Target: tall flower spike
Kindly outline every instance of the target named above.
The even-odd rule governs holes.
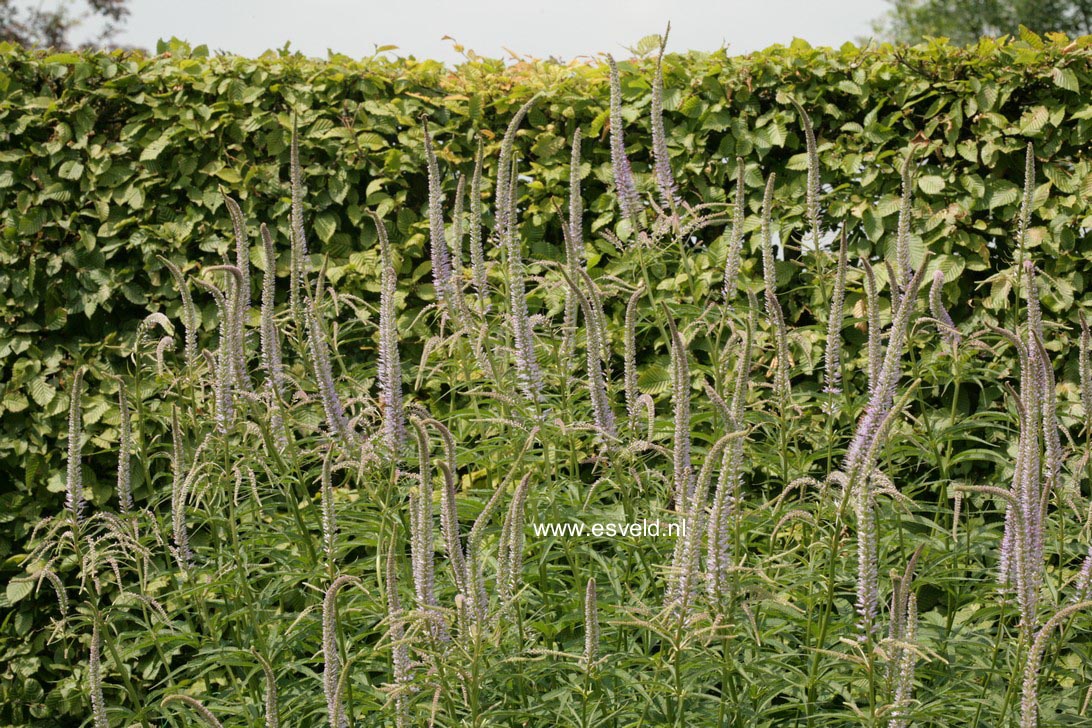
[[[193,366],[197,359],[197,337],[199,322],[188,284],[179,267],[169,260],[161,256],[157,256],[170,273],[176,284],[182,303],[182,319],[185,332],[184,349],[185,358],[187,366]]]
[[[534,338],[527,308],[525,275],[516,217],[514,139],[519,126],[529,109],[537,99],[537,95],[527,101],[515,114],[509,124],[501,144],[496,187],[496,233],[506,253],[510,310],[509,316],[515,344],[517,374],[519,379],[521,392],[527,401],[537,403],[542,400],[541,373],[534,349]]]
[[[453,205],[450,241],[450,250],[452,261],[452,290],[454,294],[461,297],[464,291],[464,255],[463,251],[464,233],[464,207],[466,196],[466,177],[458,173],[455,196]]]
[[[636,338],[636,325],[639,299],[644,295],[645,290],[642,282],[630,296],[626,307],[624,325],[624,388],[626,404],[630,427],[636,430],[639,414],[638,393],[638,374],[636,362],[637,353]]]
[[[284,426],[282,406],[284,376],[278,329],[275,322],[276,268],[276,257],[272,238],[266,225],[262,223],[260,227],[265,270],[263,274],[260,319],[260,342],[262,366],[265,372],[265,387],[271,414],[271,426],[278,446],[282,451],[287,445],[287,437]]]
[[[435,592],[435,571],[432,509],[433,499],[430,442],[422,421],[414,419],[413,424],[418,446],[419,472],[418,484],[410,489],[410,541],[415,591],[418,608],[428,617],[430,633],[434,640],[445,640],[447,636],[441,617],[437,609],[438,604]]]
[[[699,475],[694,482],[689,501],[679,514],[679,532],[676,540],[666,593],[666,603],[676,614],[687,615],[696,593],[696,586],[699,575],[700,547],[705,530],[705,500],[716,464],[720,463],[727,444],[741,433],[730,433],[719,438],[707,452]]]
[[[570,361],[574,358],[578,323],[579,305],[575,294],[570,286],[566,285],[564,289],[564,300],[561,338],[559,346],[560,361]],[[568,278],[575,279],[577,266],[574,262],[574,247],[571,242],[571,234],[570,227],[567,221],[563,221],[562,229],[565,246],[565,266],[568,271]],[[572,376],[566,371],[566,380],[571,382]]]
[[[291,204],[290,220],[291,242],[290,282],[289,290],[290,306],[299,322],[300,291],[307,289],[308,262],[308,247],[303,218],[303,193],[302,174],[299,157],[299,142],[296,121],[294,117],[290,148],[290,182]]]
[[[395,300],[397,284],[397,276],[384,222],[373,212],[369,212],[375,224],[380,244],[381,258],[381,287],[379,329],[378,373],[379,403],[383,419],[383,435],[386,446],[393,454],[401,448],[405,440],[405,421],[403,409],[402,374],[396,322]]]
[[[873,630],[878,609],[878,537],[873,492],[870,474],[858,478],[852,495],[857,525],[857,562],[856,609],[860,622],[860,637],[863,641]]]
[[[1026,149],[1024,184],[1017,233],[1017,241],[1021,255],[1026,251],[1026,237],[1030,222],[1030,216],[1033,203],[1036,173],[1034,146],[1032,142],[1028,142]]]
[[[708,535],[706,581],[707,592],[714,603],[718,603],[729,591],[728,575],[735,558],[734,549],[734,529],[739,511],[739,502],[742,479],[744,448],[744,437],[729,440],[723,456],[720,475],[715,492],[707,526]],[[740,432],[744,430],[744,408],[749,380],[753,323],[749,320],[744,342],[736,362],[736,373],[731,400],[728,406],[728,431]]]
[[[1047,641],[1055,629],[1077,611],[1092,607],[1092,602],[1084,601],[1059,610],[1039,631],[1035,636],[1028,653],[1025,664],[1022,686],[1020,728],[1037,728],[1039,724],[1038,719],[1038,690],[1039,672]]]
[[[580,165],[581,137],[580,126],[572,135],[572,154],[569,160],[569,218],[561,227],[562,237],[565,241],[565,263],[569,270],[569,276],[575,279],[578,269],[584,266],[584,202],[580,192]],[[580,307],[575,294],[567,287],[565,291],[565,314],[561,339],[561,361],[568,361],[572,358],[577,340],[577,319]]]
[[[456,500],[456,477],[457,468],[454,438],[446,426],[433,418],[423,418],[422,422],[435,428],[441,437],[445,453],[445,459],[438,464],[444,475],[444,487],[441,493],[441,529],[448,558],[451,565],[457,590],[465,594],[469,583],[465,555],[460,539]]]
[[[584,604],[584,620],[585,642],[582,662],[585,668],[591,670],[598,658],[600,633],[597,598],[597,586],[595,577],[589,577],[586,586]]]
[[[570,164],[569,189],[568,252],[568,260],[571,266],[584,265],[583,217],[584,213],[581,189],[581,157],[582,131],[578,126],[573,136]]]
[[[833,412],[835,405],[833,397],[841,392],[841,331],[844,319],[844,302],[847,261],[846,231],[843,226],[840,238],[839,255],[834,290],[830,303],[828,314],[826,342],[824,361],[825,391],[832,396],[831,407]]]
[[[912,148],[907,154],[900,172],[902,190],[897,228],[896,246],[897,269],[896,274],[899,290],[905,290],[914,272],[910,252],[910,224],[912,213],[912,204],[913,194],[911,173],[912,169],[913,153]]]
[[[106,714],[103,690],[101,656],[101,639],[99,629],[98,619],[94,618],[90,648],[88,678],[94,728],[109,728],[109,722]]]
[[[240,207],[234,199],[225,194],[224,200],[232,222],[236,251],[236,267],[240,270],[241,278],[239,299],[241,303],[241,313],[245,317],[246,311],[250,308],[251,298],[249,244],[247,237],[245,221]]]
[[[507,258],[510,318],[514,341],[517,373],[522,394],[528,402],[537,403],[542,401],[542,377],[534,346],[534,337],[527,306],[525,275],[520,240],[516,230],[515,217],[516,213],[514,188],[515,188],[514,160],[508,179],[510,187],[505,199],[509,207],[504,217],[506,221],[503,234]]]
[[[601,360],[605,365],[609,363],[611,353],[609,336],[610,332],[608,326],[601,293],[596,281],[592,278],[584,267],[579,266],[575,269],[576,276],[573,281],[582,281],[590,307],[590,317],[587,323],[589,327],[594,326],[597,330],[595,334],[598,344],[596,351]]]
[[[626,154],[623,129],[624,123],[622,116],[621,87],[617,64],[612,56],[607,54],[610,77],[610,142],[612,169],[615,192],[623,215],[633,221],[640,209],[641,205],[631,165]]]
[[[252,648],[251,653],[260,664],[265,678],[265,728],[279,728],[279,714],[275,674],[270,663],[257,650]]]
[[[813,125],[809,115],[801,105],[794,99],[790,99],[798,114],[804,130],[808,169],[806,199],[806,204],[808,219],[812,235],[812,242],[814,250],[818,251],[820,238],[819,204],[818,200],[820,191],[819,170],[819,163],[816,140]]]
[[[483,568],[482,540],[485,527],[499,507],[502,498],[508,487],[511,477],[511,472],[496,488],[475,520],[467,539],[467,569],[469,580],[467,594],[468,611],[473,622],[478,625],[483,625],[487,619],[488,609],[488,596],[485,588]],[[525,453],[533,440],[536,431],[532,429],[532,434],[524,444],[519,457]],[[502,533],[500,549],[501,553],[498,558],[505,553],[507,541],[507,533]]]
[[[450,306],[452,297],[451,285],[453,272],[450,254],[445,237],[442,210],[443,197],[437,160],[428,128],[427,118],[421,117],[428,174],[428,212],[430,232],[430,246],[432,265],[432,274],[437,300],[440,304]]]
[[[746,213],[745,202],[745,184],[744,180],[745,166],[742,156],[736,158],[737,169],[734,210],[724,274],[723,289],[725,301],[730,304],[734,299],[737,291],[738,279],[741,263],[741,256],[743,240],[743,227]]]
[[[519,590],[522,570],[523,552],[525,540],[524,531],[524,510],[530,487],[531,473],[526,473],[514,491],[503,525],[498,566],[499,572],[497,582],[499,602],[504,606]]]
[[[1081,399],[1084,410],[1084,415],[1087,429],[1092,421],[1092,365],[1090,361],[1092,357],[1092,335],[1089,328],[1084,311],[1079,312],[1081,331],[1079,345],[1079,370]]]
[[[864,411],[859,420],[853,437],[847,449],[842,469],[846,476],[851,490],[862,479],[870,476],[873,464],[870,459],[875,453],[885,420],[891,411],[896,386],[901,374],[901,360],[905,348],[909,323],[914,308],[914,304],[925,268],[924,263],[909,282],[890,328],[889,341],[883,360],[879,364],[875,380],[871,383],[869,399]]]
[[[905,706],[912,698],[916,656],[911,646],[915,645],[917,638],[917,599],[915,593],[909,593],[906,599],[905,613],[902,619],[905,625],[898,639],[906,646],[899,645],[895,650],[893,701],[896,707],[892,712],[892,717],[888,724],[889,728],[905,728],[910,725],[909,719],[905,717]]]
[[[131,419],[126,388],[123,381],[119,376],[118,380],[119,428],[118,463],[117,474],[117,494],[121,513],[127,513],[134,508],[131,492],[131,465],[132,443]]]
[[[334,435],[340,438],[346,447],[355,444],[358,438],[349,421],[335,386],[326,340],[318,319],[318,310],[313,300],[309,297],[305,298],[304,312],[309,333],[309,352],[329,430]]]
[[[337,637],[337,619],[336,598],[340,589],[349,583],[361,586],[360,580],[354,576],[342,575],[335,579],[328,587],[324,596],[322,613],[323,657],[324,662],[323,677],[323,684],[327,707],[328,720],[330,728],[348,728],[349,723],[339,692],[342,663],[338,652]]]
[[[243,272],[235,265],[218,265],[205,268],[210,272],[222,272],[227,274],[229,283],[224,297],[227,319],[227,338],[230,372],[230,381],[241,390],[249,392],[251,388],[245,353],[245,327],[246,309],[249,305],[249,295],[247,293],[245,305],[243,293],[245,283]]]
[[[279,338],[275,320],[276,290],[276,257],[273,240],[267,226],[263,222],[260,227],[260,235],[263,245],[263,253],[265,270],[263,274],[262,291],[260,341],[263,367],[271,390],[278,397],[282,396],[284,377]]]
[[[333,573],[336,554],[337,523],[332,480],[332,471],[333,459],[332,450],[327,449],[323,462],[321,473],[321,488],[322,524],[323,542],[329,569]]]
[[[763,200],[761,230],[765,309],[774,332],[777,354],[774,388],[781,408],[787,408],[791,398],[791,381],[789,375],[790,359],[787,340],[787,333],[783,310],[776,296],[776,274],[772,238],[772,208],[775,174],[771,173],[767,180]]]
[[[1085,601],[1092,593],[1092,544],[1089,549],[1076,578],[1074,582],[1073,589],[1074,594],[1071,600],[1074,603]],[[57,593],[61,593],[60,588]]]
[[[482,244],[482,190],[483,144],[479,136],[476,152],[474,168],[471,180],[470,201],[470,221],[469,240],[472,276],[475,289],[479,299],[479,311],[483,317],[489,311],[487,273]]]
[[[395,543],[393,537],[387,553],[385,576],[385,584],[388,612],[389,636],[391,644],[393,677],[396,690],[405,686],[410,682],[411,676],[410,670],[411,664],[409,649],[405,641],[405,622],[402,604],[398,593],[397,566]],[[395,696],[396,712],[396,725],[400,728],[407,726],[409,721],[405,694],[399,689]]]
[[[516,132],[531,107],[538,100],[536,95],[523,104],[512,117],[502,141],[498,160],[495,201],[495,221],[497,237],[503,242],[506,240],[511,228],[517,224],[514,215],[515,201],[511,199],[513,187],[512,183],[513,169],[514,144]]]
[[[874,393],[878,380],[883,357],[881,322],[879,308],[879,297],[873,269],[867,258],[862,258],[861,262],[864,273],[867,323],[867,357],[868,391],[870,395]]]
[[[1031,261],[1025,261],[1024,265],[1027,282],[1029,328],[1029,349],[1034,348],[1039,352],[1038,358],[1041,382],[1041,412],[1043,436],[1045,451],[1045,486],[1048,492],[1054,491],[1059,485],[1063,456],[1059,432],[1060,426],[1057,417],[1056,383],[1053,366],[1041,343],[1045,340],[1034,265]],[[1066,493],[1067,497],[1071,499],[1071,493]]]
[[[79,367],[74,374],[70,391],[70,404],[68,421],[66,483],[66,508],[74,518],[79,519],[82,515],[84,504],[82,472],[82,402],[83,368]]]
[[[763,198],[761,217],[761,246],[763,279],[767,296],[767,316],[771,315],[769,307],[770,294],[776,294],[776,278],[775,261],[773,253],[772,230],[772,204],[775,181],[776,177],[775,173],[770,173],[766,183]]]
[[[180,694],[172,694],[163,698],[161,702],[161,708],[172,702],[180,702],[184,703],[192,709],[201,719],[207,725],[211,728],[223,728],[222,724],[206,706],[198,700],[188,695]]]
[[[674,435],[673,442],[673,491],[675,508],[680,513],[687,514],[689,505],[692,499],[694,483],[691,459],[691,447],[690,424],[691,413],[690,402],[690,382],[688,354],[670,311],[664,305],[664,313],[667,318],[671,340],[671,355],[673,378]]]
[[[938,322],[938,329],[944,340],[953,347],[959,343],[961,336],[956,329],[953,321],[943,302],[943,288],[945,281],[944,272],[938,269],[934,274],[929,296],[931,316]]]
[[[599,325],[593,306],[572,277],[562,269],[562,273],[569,285],[572,294],[578,302],[584,314],[586,322],[586,351],[588,386],[596,428],[605,439],[613,439],[617,434],[614,415],[607,393],[606,380],[600,361],[603,348],[601,323]]]
[[[781,408],[785,410],[791,401],[790,355],[788,346],[787,329],[782,308],[775,294],[767,290],[766,295],[766,305],[770,315],[771,322],[774,332],[777,357],[777,366],[775,372],[774,388]]]
[[[670,30],[670,23],[662,37],[652,89],[651,112],[651,126],[654,162],[654,173],[664,207],[674,209],[677,196],[677,186],[671,169],[663,118],[663,59]]]
[[[234,415],[233,390],[235,361],[232,355],[231,334],[231,320],[230,309],[223,291],[213,284],[200,279],[195,279],[196,283],[207,290],[213,297],[217,306],[219,322],[219,339],[214,361],[215,365],[213,381],[216,427],[218,432],[225,433]]]

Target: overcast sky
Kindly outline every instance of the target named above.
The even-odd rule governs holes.
[[[196,45],[253,56],[291,41],[291,47],[308,55],[324,57],[329,49],[355,57],[370,56],[378,45],[398,45],[398,54],[452,61],[460,59],[447,35],[483,56],[504,57],[510,51],[540,57],[572,58],[605,52],[620,53],[644,36],[661,32],[668,20],[673,24],[669,50],[715,50],[725,43],[734,55],[801,38],[815,45],[837,45],[871,35],[871,21],[883,14],[888,4],[883,0],[534,0],[145,0],[130,0],[131,14],[119,42],[154,50],[157,39],[176,36]]]

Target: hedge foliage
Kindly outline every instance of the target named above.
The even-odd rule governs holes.
[[[228,252],[231,227],[220,190],[239,199],[255,243],[257,222],[268,221],[283,251],[288,248],[287,148],[294,123],[298,124],[307,188],[307,216],[315,262],[341,290],[369,295],[378,290],[374,230],[363,217],[370,207],[394,222],[403,262],[400,280],[414,285],[404,304],[409,314],[432,300],[427,251],[426,189],[421,115],[430,117],[450,196],[460,173],[469,174],[479,137],[492,161],[510,114],[533,94],[541,94],[516,142],[522,170],[522,225],[530,259],[561,257],[558,216],[567,192],[569,141],[578,126],[597,143],[585,144],[584,182],[591,266],[610,273],[625,262],[597,230],[627,235],[609,188],[607,67],[531,60],[513,65],[473,57],[453,70],[433,61],[332,58],[320,61],[282,53],[254,59],[219,56],[173,41],[159,56],[100,52],[49,54],[0,45],[0,430],[0,557],[16,553],[35,521],[60,505],[66,378],[80,362],[90,366],[85,421],[92,438],[88,483],[98,499],[110,496],[112,459],[98,467],[94,454],[116,439],[117,415],[109,373],[125,366],[119,358],[147,310],[178,314],[178,296],[159,258],[217,264]],[[957,321],[1002,310],[1014,280],[1011,233],[1018,212],[1025,146],[1033,141],[1040,171],[1029,240],[1045,273],[1043,296],[1056,318],[1076,319],[1092,247],[1082,244],[1092,223],[1092,170],[1086,154],[1092,134],[1092,40],[1025,34],[1021,39],[985,40],[966,50],[940,42],[914,47],[815,49],[801,41],[736,58],[725,53],[670,55],[665,63],[667,142],[679,184],[691,201],[724,202],[742,156],[749,190],[747,229],[757,230],[764,173],[777,172],[777,223],[788,252],[779,274],[787,315],[796,323],[809,321],[809,288],[792,285],[808,268],[797,260],[804,225],[805,141],[791,98],[806,107],[817,128],[824,186],[824,224],[831,230],[846,224],[854,255],[886,255],[898,215],[898,167],[910,147],[915,158],[915,256],[929,249],[947,278],[946,295]],[[634,139],[647,140],[652,53],[621,63],[626,117]],[[694,244],[708,251],[694,272],[663,271],[662,287],[687,274],[715,292],[725,251],[720,229]],[[640,142],[628,145],[643,193],[652,196],[651,154]],[[983,285],[989,287],[982,309],[959,305]],[[213,303],[202,301],[211,326]],[[287,276],[287,253],[277,266]],[[743,273],[756,270],[752,254]],[[372,356],[370,341],[358,355]]]

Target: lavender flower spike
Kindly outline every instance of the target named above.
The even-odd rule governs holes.
[[[119,376],[118,380],[119,428],[118,462],[117,475],[117,494],[119,502],[119,507],[122,513],[127,513],[134,508],[131,492],[131,465],[132,443],[131,419],[126,389],[123,381]]]
[[[677,511],[686,515],[693,495],[694,481],[691,459],[690,409],[690,377],[687,351],[672,316],[665,306],[663,311],[667,317],[671,339],[671,354],[673,377],[674,434],[673,451],[673,461],[674,503]]]
[[[940,332],[946,342],[953,347],[959,343],[962,337],[956,329],[953,321],[943,302],[943,286],[945,281],[943,272],[938,269],[934,275],[929,295],[930,311],[933,318],[937,321]]]
[[[608,54],[607,59],[610,71],[610,141],[612,168],[615,190],[621,210],[626,218],[634,220],[641,207],[640,201],[630,162],[626,155],[624,139],[621,96],[621,87],[617,65],[613,57]]]
[[[654,161],[654,173],[664,206],[674,208],[677,197],[677,186],[671,168],[663,120],[663,58],[670,29],[669,23],[661,41],[652,90],[651,113],[651,125]]]
[[[437,298],[440,304],[452,303],[452,278],[453,274],[451,258],[445,237],[442,210],[443,197],[438,166],[426,118],[422,116],[422,122],[428,173],[428,210],[430,233],[430,247],[432,263],[432,275]]]
[[[482,242],[482,189],[483,145],[479,137],[475,158],[475,164],[471,180],[470,199],[470,220],[469,241],[472,275],[474,286],[479,299],[479,313],[483,316],[489,311],[487,273]]]
[[[109,722],[105,710],[102,680],[101,653],[101,643],[98,620],[94,619],[90,649],[88,677],[94,728],[109,728]]]
[[[376,227],[381,249],[381,292],[379,326],[378,378],[379,394],[379,403],[383,419],[383,435],[386,446],[393,454],[401,448],[405,440],[405,420],[403,410],[402,374],[395,317],[395,301],[397,277],[384,222],[374,213],[369,213]]]
[[[332,481],[332,468],[333,462],[332,451],[328,449],[324,458],[321,473],[321,495],[322,527],[323,541],[328,563],[328,567],[333,574],[337,545],[336,541],[337,535],[337,523]]]
[[[516,367],[522,393],[527,401],[537,403],[542,402],[542,376],[535,350],[534,337],[527,306],[525,275],[519,238],[515,228],[515,173],[509,175],[510,188],[506,198],[509,206],[504,218],[509,221],[504,229],[503,238],[507,254],[510,319],[516,353]]]
[[[403,609],[398,592],[396,552],[393,539],[387,553],[385,579],[389,626],[389,636],[392,647],[392,664],[394,681],[396,689],[406,686],[410,682],[411,676],[410,670],[411,664],[409,649],[405,642],[405,622]],[[408,714],[405,696],[399,691],[395,696],[396,712],[396,727],[403,728],[408,724]]]
[[[159,255],[159,259],[168,270],[174,280],[182,301],[182,319],[185,332],[184,347],[185,359],[187,366],[192,366],[196,363],[197,355],[197,331],[199,324],[195,307],[185,278],[179,267],[166,258]]]
[[[1084,601],[1059,610],[1036,634],[1029,650],[1025,665],[1022,686],[1020,728],[1038,728],[1038,686],[1039,672],[1047,641],[1057,627],[1077,611],[1092,607],[1092,602]]]
[[[569,190],[569,207],[567,260],[572,266],[584,264],[584,254],[583,219],[584,213],[581,192],[581,157],[582,131],[578,126],[573,135],[570,163]]]
[[[812,243],[815,250],[819,249],[820,228],[819,217],[819,204],[818,200],[820,188],[819,175],[819,163],[816,140],[813,125],[810,117],[802,106],[794,99],[789,99],[800,117],[805,135],[808,168],[806,202],[808,219],[812,234]]]
[[[309,333],[309,349],[312,366],[318,386],[328,427],[331,433],[339,437],[346,446],[354,444],[358,439],[350,423],[335,387],[326,339],[318,319],[318,310],[312,298],[305,298],[304,313]]]
[[[1081,402],[1083,406],[1086,428],[1092,420],[1092,336],[1083,310],[1079,313],[1081,329],[1079,344],[1079,370]]]
[[[236,246],[236,267],[241,271],[241,279],[239,299],[241,303],[240,312],[243,317],[249,308],[251,300],[249,245],[247,238],[245,221],[240,207],[234,199],[225,194],[224,201],[232,221],[234,235]]]
[[[746,212],[745,203],[745,184],[744,180],[745,166],[742,156],[736,159],[737,169],[734,211],[724,274],[723,287],[724,301],[730,304],[733,300],[737,292],[738,277],[740,269],[743,238],[743,226]]]
[[[294,118],[290,149],[290,181],[291,203],[290,222],[291,242],[290,283],[289,289],[290,307],[299,322],[299,289],[307,290],[308,258],[308,245],[304,228],[302,201],[304,193],[302,179],[302,172],[299,157],[299,143],[296,122]]]
[[[844,318],[844,303],[847,260],[846,231],[843,226],[840,242],[838,263],[834,290],[828,314],[826,345],[824,355],[825,392],[833,396],[840,393],[841,375],[841,331]],[[832,399],[831,405],[833,410],[834,403]]]
[[[582,662],[586,669],[591,669],[597,660],[599,648],[600,632],[597,599],[597,586],[595,578],[591,577],[587,581],[585,593],[584,610],[585,645]]]
[[[913,269],[910,252],[910,235],[909,230],[912,213],[912,180],[911,175],[913,155],[912,150],[907,156],[901,169],[901,176],[902,192],[897,226],[896,247],[896,276],[900,290],[905,290],[913,273]]]
[[[324,665],[323,674],[323,684],[327,705],[328,720],[330,728],[348,728],[349,722],[339,696],[339,686],[341,675],[341,663],[337,645],[337,625],[336,598],[339,590],[344,586],[351,583],[361,586],[360,579],[350,575],[341,575],[328,586],[324,596],[322,615],[322,640]]]
[[[68,436],[66,478],[66,508],[76,519],[80,519],[84,505],[81,456],[82,452],[82,399],[83,367],[77,369],[74,375],[70,391],[70,404],[68,424]]]

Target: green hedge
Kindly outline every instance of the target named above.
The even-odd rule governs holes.
[[[560,257],[557,210],[567,194],[569,141],[577,125],[585,132],[585,197],[589,230],[621,229],[610,188],[606,66],[475,59],[452,70],[432,61],[332,58],[322,61],[271,52],[258,59],[218,56],[176,42],[157,57],[118,52],[45,54],[0,44],[0,387],[0,558],[17,552],[33,522],[59,508],[67,376],[80,361],[90,366],[86,413],[92,465],[115,436],[116,411],[106,383],[148,309],[177,315],[178,297],[157,256],[207,264],[219,262],[229,249],[230,225],[219,189],[239,199],[252,233],[260,221],[268,222],[286,251],[288,145],[294,119],[299,126],[307,189],[307,219],[316,265],[328,256],[327,276],[347,292],[376,291],[374,231],[363,219],[369,207],[394,220],[403,256],[402,283],[414,282],[405,306],[418,308],[433,298],[428,276],[426,201],[421,114],[431,117],[449,194],[471,166],[479,134],[492,161],[508,116],[533,93],[544,92],[518,137],[523,184],[523,232],[531,259]],[[739,156],[746,158],[751,230],[756,228],[764,173],[777,172],[777,222],[782,239],[798,240],[804,227],[805,141],[790,96],[808,109],[816,127],[823,170],[825,226],[851,228],[854,254],[885,254],[898,215],[898,166],[910,144],[916,149],[915,255],[931,249],[949,284],[945,292],[957,322],[1003,309],[1012,284],[1012,232],[1019,205],[1025,145],[1034,142],[1040,170],[1029,241],[1045,273],[1043,298],[1056,317],[1075,319],[1092,247],[1082,244],[1092,223],[1092,171],[1086,154],[1092,137],[1092,39],[1022,37],[965,48],[947,46],[815,49],[800,41],[745,56],[691,53],[666,58],[666,121],[674,169],[688,201],[725,201]],[[643,193],[652,194],[648,124],[653,57],[621,63],[631,154]],[[811,303],[792,282],[806,267],[792,264],[792,245],[782,281],[788,316],[797,323],[808,320]],[[699,279],[715,290],[725,248],[712,230]],[[591,266],[609,270],[617,254],[614,247],[591,233]],[[105,456],[101,494],[108,496],[113,457]],[[984,285],[975,309],[959,304]]]

